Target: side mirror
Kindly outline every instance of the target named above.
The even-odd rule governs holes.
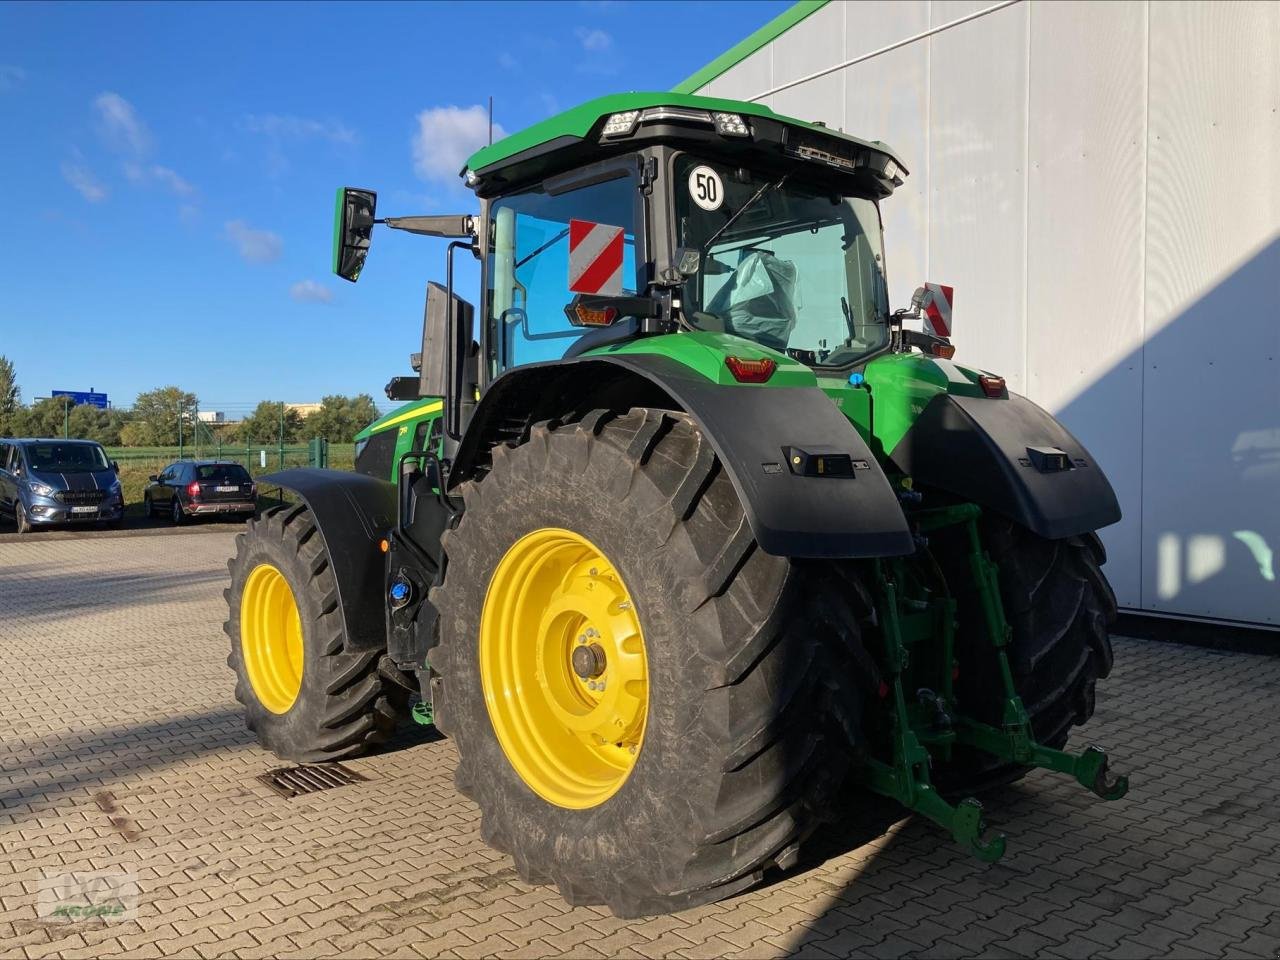
[[[372,229],[375,221],[376,195],[374,191],[345,187],[337,190],[333,250],[333,272],[342,278],[355,283],[361,272],[370,246]]]
[[[120,470],[119,465],[117,461],[111,461],[111,468],[114,472],[118,474]]]

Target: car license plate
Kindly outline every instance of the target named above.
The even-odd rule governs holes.
[[[230,493],[239,492],[239,486],[216,486],[214,491],[221,493]]]
[[[98,509],[96,506],[73,506],[71,509],[71,513],[76,514],[83,514],[96,513]]]

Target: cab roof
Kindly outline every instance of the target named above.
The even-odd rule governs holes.
[[[474,153],[468,160],[464,169],[480,174],[488,169],[502,166],[527,152],[538,148],[551,149],[581,141],[605,118],[612,114],[658,107],[679,107],[716,112],[725,112],[764,119],[842,139],[853,145],[883,153],[902,166],[901,161],[892,149],[880,142],[863,140],[825,126],[777,114],[764,104],[664,91],[650,92],[630,92],[600,97],[532,125]]]

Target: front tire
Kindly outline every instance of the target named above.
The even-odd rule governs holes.
[[[484,481],[462,485],[466,509],[457,527],[445,534],[446,576],[430,597],[440,613],[440,643],[430,658],[441,679],[435,692],[436,722],[458,748],[457,785],[480,806],[484,840],[510,855],[526,882],[554,882],[570,904],[603,903],[624,918],[673,911],[729,896],[758,882],[766,868],[794,864],[801,841],[832,813],[833,796],[863,745],[860,720],[872,668],[860,646],[860,619],[870,608],[853,567],[792,561],[760,552],[735,491],[706,438],[685,414],[635,408],[622,416],[596,410],[574,426],[538,425],[518,448],[496,447]],[[579,673],[574,651],[588,638],[601,642],[600,673]],[[606,701],[621,684],[629,706]],[[608,683],[608,694],[589,688],[596,677]]]
[[[384,740],[394,731],[405,698],[400,689],[378,671],[381,649],[353,649],[349,643],[323,536],[306,505],[275,507],[249,523],[245,532],[236,536],[237,554],[230,562],[231,585],[225,592],[230,614],[223,628],[232,642],[228,663],[236,675],[235,697],[244,705],[246,724],[264,746],[283,759],[299,762],[329,761],[358,755]]]
[[[20,500],[15,503],[15,520],[16,532],[20,535],[30,534],[32,527],[24,507]]]

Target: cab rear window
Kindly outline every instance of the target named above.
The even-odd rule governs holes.
[[[250,478],[246,470],[238,464],[215,464],[197,466],[197,481],[204,482],[235,484],[244,484],[250,482]]]

